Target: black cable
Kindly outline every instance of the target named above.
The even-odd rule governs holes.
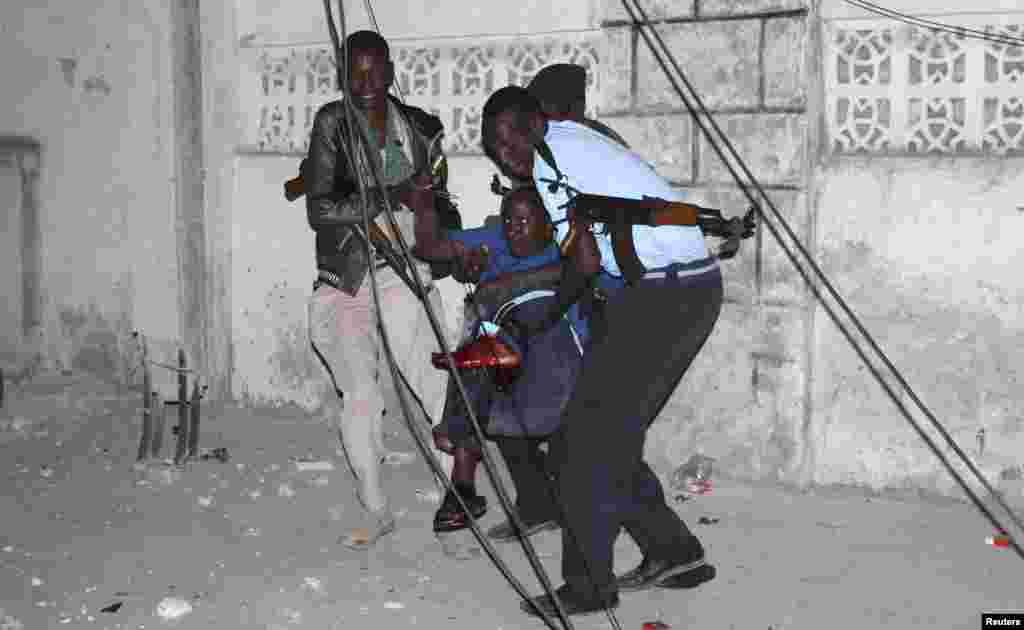
[[[978,30],[960,26],[943,23],[916,17],[901,13],[864,0],[844,0],[848,5],[913,26],[925,28],[930,30],[944,32],[964,38],[978,39],[1013,47],[1024,47],[1024,39],[998,33]]]
[[[339,43],[329,0],[324,0],[329,22],[329,31],[335,42],[338,69],[343,79],[341,84],[348,128],[354,134],[350,139],[354,144],[351,158],[356,156],[362,141],[362,148],[367,149],[371,144],[362,125],[353,125],[354,116],[348,86],[347,59],[347,52],[343,43]],[[475,525],[471,512],[444,472],[431,455],[424,439],[418,432],[404,396],[400,392],[398,399],[408,426],[428,464],[444,486],[451,490],[473,524],[473,532],[484,548],[491,552],[493,548]],[[410,264],[410,270],[435,336],[450,365],[454,364],[450,349],[431,305],[415,264]],[[555,603],[564,627],[573,630],[572,624],[557,596],[535,550],[529,540],[524,540],[523,545],[530,563],[546,591]],[[482,457],[485,469],[497,493],[500,502],[511,520],[517,519],[490,453],[482,448]],[[460,376],[454,371],[453,376],[475,433],[483,445],[483,434]],[[379,320],[379,331],[393,380],[404,380],[394,358],[385,325]],[[398,244],[405,258],[411,261],[411,255],[394,218],[390,197],[385,194],[383,198],[384,211],[397,236]],[[525,601],[533,603],[525,589],[514,577],[495,552],[490,558],[498,569]],[[356,172],[363,205],[363,222],[367,235],[369,234],[369,199],[363,172]],[[367,156],[367,165],[378,189],[386,190],[380,173],[375,162]],[[377,312],[381,312],[375,269],[370,272],[373,299]],[[555,629],[554,620],[543,608],[534,607],[550,628]],[[345,36],[344,0],[338,0],[342,37]],[[358,170],[356,162],[350,161],[352,168]]]
[[[626,0],[622,0],[625,8],[675,90],[682,99],[693,119],[760,216],[816,298],[892,401],[936,456],[979,511],[985,516],[993,527],[1003,533],[1007,531],[957,472],[935,442],[912,417],[905,406],[828,303],[767,216],[758,200],[752,195],[748,186],[738,174],[716,141],[670,71],[643,26],[647,21],[646,13],[638,4],[635,11]],[[655,29],[649,27],[701,112],[714,128],[722,142],[770,209],[822,284],[918,407],[929,419],[932,424],[1018,527],[1024,531],[1021,521],[952,438],[944,427],[920,399],[861,323],[807,251],[708,111],[704,104]],[[1010,536],[1010,545],[1023,560],[1024,551],[1014,538]],[[643,24],[637,19],[636,11],[643,17]]]

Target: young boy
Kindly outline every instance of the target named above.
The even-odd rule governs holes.
[[[516,490],[516,508],[528,534],[558,527],[558,512],[553,501],[550,474],[540,445],[558,429],[562,408],[570,393],[582,361],[582,338],[586,333],[574,305],[566,318],[546,332],[526,340],[510,340],[521,368],[518,378],[500,390],[481,369],[461,371],[478,416],[489,438],[494,440],[505,459]],[[543,316],[555,294],[551,289],[559,278],[560,263],[550,220],[535,187],[518,188],[505,195],[501,207],[501,225],[440,233],[428,201],[416,207],[416,255],[428,260],[457,260],[471,279],[480,278],[475,300],[483,320],[498,319],[497,324]],[[452,482],[476,519],[486,512],[485,499],[476,493],[474,479],[481,452],[461,401],[451,384],[443,421],[433,431],[436,447],[454,456]],[[469,522],[455,497],[449,492],[435,516],[434,531],[440,533],[467,528]],[[500,542],[516,539],[514,527],[507,522],[490,529],[488,536]],[[456,354],[456,364],[470,352],[477,352],[484,347],[479,344]]]

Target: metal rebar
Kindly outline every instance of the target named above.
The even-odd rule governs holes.
[[[188,433],[188,457],[191,459],[198,457],[199,443],[200,409],[200,393],[197,379],[193,378],[193,387],[192,396],[189,404],[190,426]]]
[[[177,428],[177,441],[174,461],[175,465],[181,465],[186,459],[189,440],[189,421],[187,405],[188,404],[187,375],[184,371],[187,367],[184,350],[179,348],[178,357],[178,363],[180,370],[178,374],[178,396],[177,401],[179,422]]]

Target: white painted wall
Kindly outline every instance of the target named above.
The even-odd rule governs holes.
[[[458,0],[425,0],[421,2],[407,2],[403,0],[379,0],[371,4],[382,34],[389,39],[410,39],[436,37],[494,35],[587,29],[597,25],[596,0],[577,0],[554,2],[535,0],[515,3],[486,1],[480,2],[465,2]],[[318,42],[328,40],[328,35],[322,2],[282,3],[275,0],[236,0],[239,18],[239,37],[253,44]],[[344,0],[348,31],[372,28],[364,3],[360,0]],[[336,2],[331,1],[336,19],[340,20]]]
[[[47,358],[68,367],[86,346],[111,343],[112,336],[137,326],[153,338],[170,343],[179,337],[177,310],[177,276],[172,191],[170,51],[168,45],[169,13],[163,3],[138,0],[86,0],[70,3],[41,0],[33,3],[11,2],[0,4],[0,57],[3,61],[4,87],[0,94],[0,134],[20,134],[38,139],[42,145],[41,195]]]

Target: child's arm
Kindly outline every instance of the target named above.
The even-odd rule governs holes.
[[[412,249],[414,254],[418,257],[426,260],[441,261],[448,261],[465,255],[467,248],[460,242],[446,237],[441,231],[434,202],[434,194],[423,194],[416,198],[412,207],[414,214],[415,243]]]

